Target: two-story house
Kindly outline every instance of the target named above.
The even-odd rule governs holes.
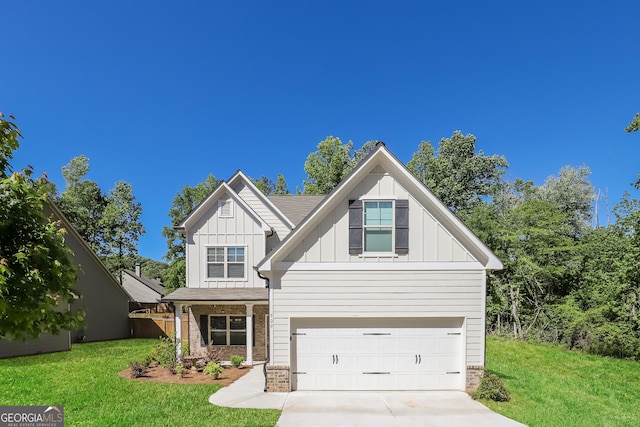
[[[240,354],[249,362],[267,361],[267,390],[272,391],[309,390],[398,390],[473,389],[484,367],[486,272],[502,268],[502,262],[393,155],[383,143],[377,146],[328,196],[264,196],[240,170],[213,193],[179,225],[186,236],[187,285],[162,299],[175,304],[177,314],[185,308],[189,313],[189,341],[192,354],[210,343],[225,350],[225,355]]]

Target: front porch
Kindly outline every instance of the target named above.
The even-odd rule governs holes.
[[[257,361],[266,361],[268,353],[268,302],[266,289],[241,288],[225,289],[195,288],[181,288],[166,296],[163,300],[174,304],[174,314],[176,325],[176,331],[181,331],[181,312],[188,312],[188,337],[182,337],[180,332],[176,334],[176,343],[180,343],[186,340],[189,344],[189,353],[193,355],[204,354],[209,345],[221,352],[222,361],[229,361],[232,355],[243,356],[246,364],[251,365]],[[178,356],[182,356],[182,345],[177,344],[176,349]]]

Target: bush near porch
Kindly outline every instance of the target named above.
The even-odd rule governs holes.
[[[4,405],[64,405],[66,425],[101,426],[156,426],[181,425],[274,426],[280,414],[279,410],[235,409],[218,407],[208,403],[209,396],[219,389],[219,385],[192,385],[137,382],[119,377],[118,372],[127,368],[129,362],[143,359],[158,340],[144,339],[131,339],[96,343],[74,344],[71,351],[67,352],[0,360],[0,402]]]

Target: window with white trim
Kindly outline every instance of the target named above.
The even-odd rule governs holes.
[[[209,343],[213,345],[246,345],[247,325],[246,320],[246,316],[238,315],[230,315],[218,314],[209,316]],[[255,334],[253,334],[253,345],[255,345]],[[255,331],[255,316],[253,320]]]
[[[244,279],[246,270],[245,265],[246,256],[245,258],[246,248],[244,247],[221,246],[223,247],[207,247],[207,266],[206,277],[209,279]]]
[[[393,239],[394,229],[394,212],[393,201],[364,201],[363,218],[364,252],[371,252],[386,253],[394,251]]]

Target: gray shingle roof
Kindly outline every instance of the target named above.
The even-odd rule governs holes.
[[[189,301],[255,301],[262,300],[266,301],[268,298],[268,290],[265,288],[223,288],[219,289],[213,288],[179,288],[162,299],[162,301],[184,302]]]
[[[156,280],[149,278],[145,276],[138,276],[135,272],[131,270],[125,269],[124,271],[130,276],[134,279],[161,295],[161,296],[165,294],[165,286],[160,282]]]
[[[326,196],[324,195],[272,195],[268,197],[280,210],[284,214],[297,226]]]

